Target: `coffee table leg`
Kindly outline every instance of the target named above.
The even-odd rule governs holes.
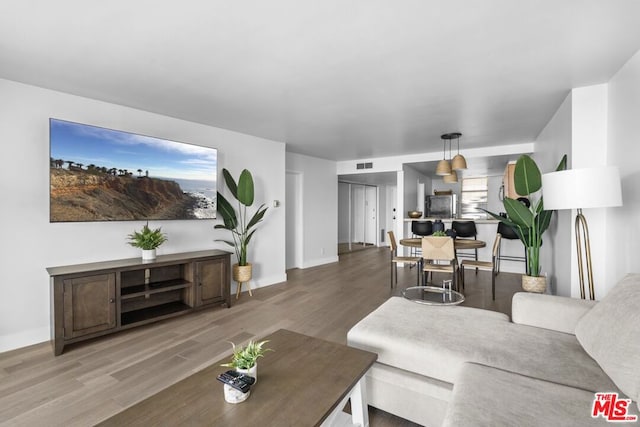
[[[369,427],[368,408],[366,394],[366,385],[364,374],[361,379],[356,384],[352,390],[350,398],[351,400],[352,421],[354,425],[358,425],[364,427]]]

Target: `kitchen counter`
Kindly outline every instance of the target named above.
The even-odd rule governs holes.
[[[497,224],[499,221],[495,219],[481,219],[459,218],[446,218],[441,220],[445,223],[449,223],[453,221],[473,221],[477,224]],[[404,218],[404,222],[419,221],[434,221],[439,218]]]

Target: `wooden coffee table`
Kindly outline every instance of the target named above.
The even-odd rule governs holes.
[[[229,360],[221,360],[115,415],[99,425],[106,426],[148,426],[163,425],[216,426],[313,426],[342,424],[349,416],[341,411],[348,398],[351,398],[352,423],[368,427],[368,416],[364,375],[377,358],[376,354],[282,329],[263,338],[270,341],[267,346],[275,350],[266,353],[258,362],[258,381],[251,389],[251,394],[247,400],[238,404],[225,403],[222,383],[216,380],[217,375],[228,369],[219,365]]]

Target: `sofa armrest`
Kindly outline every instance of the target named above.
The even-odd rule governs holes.
[[[543,328],[571,334],[575,334],[575,328],[579,319],[597,303],[597,301],[585,300],[573,298],[533,293],[519,292],[514,295],[512,301],[512,321],[515,323]]]

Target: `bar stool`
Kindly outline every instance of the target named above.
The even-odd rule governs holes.
[[[411,230],[413,234],[422,237],[433,234],[433,225],[432,221],[426,220],[428,221],[412,221]]]
[[[425,221],[412,221],[411,226],[411,231],[414,236],[418,236],[423,237],[433,234],[433,225],[432,221],[427,220]],[[421,248],[411,248],[411,255],[421,255]]]
[[[518,235],[514,229],[510,226],[502,222],[498,223],[497,231],[501,236],[502,239],[515,240],[520,240]],[[526,262],[526,247],[524,251],[524,256],[502,255],[501,256],[500,247],[498,249],[497,261],[496,274],[499,274],[500,270],[500,260],[503,259],[509,261],[513,261]]]
[[[455,233],[456,238],[466,238],[476,240],[477,238],[477,231],[476,226],[474,221],[453,221],[451,226]],[[478,250],[474,249],[475,254],[468,253],[459,251],[456,251],[458,258],[473,258],[476,262],[478,259]],[[476,268],[476,275],[478,271]]]

